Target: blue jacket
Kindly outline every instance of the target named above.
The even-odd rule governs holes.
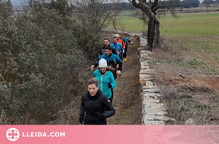
[[[114,43],[111,43],[110,46],[114,48],[119,56],[122,56],[123,54],[123,49],[122,44],[121,44],[117,42],[116,46]]]
[[[116,86],[116,81],[114,79],[113,75],[111,71],[106,71],[106,73],[105,74],[101,74],[100,70],[98,69],[96,70],[95,70],[93,75],[95,79],[96,78],[98,81],[98,87],[102,92],[105,95],[109,98],[111,98],[112,95],[111,90],[112,88],[113,90]],[[111,84],[112,87],[110,88],[109,89],[108,83]]]
[[[125,44],[128,44],[130,42],[129,38],[125,37],[123,40]]]

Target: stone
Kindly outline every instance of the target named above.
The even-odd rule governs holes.
[[[146,86],[154,86],[153,82],[150,81],[146,81]]]
[[[149,69],[149,66],[143,66],[139,69],[142,70]]]
[[[142,51],[144,50],[141,50],[140,52],[140,57],[140,61],[145,60],[151,60],[151,58],[145,53],[141,52]]]
[[[146,85],[141,88],[143,89],[157,89],[157,86],[148,86]]]
[[[158,93],[160,93],[160,89],[158,88],[154,88],[152,89],[143,89],[143,92]]]
[[[146,92],[142,94],[146,97],[148,97],[153,96],[158,97],[162,96],[161,95],[157,93],[150,93]]]
[[[146,47],[144,46],[140,46],[142,47],[137,48],[138,51],[145,50],[146,50]]]
[[[161,121],[146,121],[148,120],[144,121],[144,124],[147,125],[164,125],[165,123]]]
[[[146,81],[150,80],[150,78],[149,80],[150,76],[145,74],[139,74],[139,81],[141,85],[141,87],[146,85]]]
[[[141,96],[143,101],[143,99],[158,99],[162,96],[158,93],[154,93],[142,92]]]
[[[140,64],[141,69],[149,69],[149,65],[147,60],[143,61],[141,61]]]
[[[145,70],[140,70],[140,74],[150,74],[154,73],[154,70],[152,69],[147,69]]]
[[[167,117],[163,115],[155,116],[157,115],[148,115],[142,118],[144,119],[142,120],[147,121],[162,121],[164,123],[168,121],[170,121],[175,122],[176,120],[172,118]]]
[[[150,77],[150,75],[146,74],[139,74],[139,78],[142,79],[146,78],[149,79]]]
[[[159,100],[157,99],[143,99],[142,104],[145,105],[143,104],[148,105],[154,105],[155,108],[156,107],[160,105],[156,105],[159,103]],[[155,106],[154,104],[154,102],[156,104]]]
[[[191,118],[189,118],[189,119],[185,121],[185,125],[196,125],[195,120]]]

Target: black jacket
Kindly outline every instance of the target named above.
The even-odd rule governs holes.
[[[82,96],[81,102],[80,115],[84,115],[86,113],[85,119],[84,120],[84,124],[107,124],[105,119],[115,114],[115,110],[113,106],[108,99],[102,92],[101,90],[98,90],[96,95],[92,97],[88,91],[84,94]],[[98,113],[104,115],[104,116],[105,117],[100,119],[97,115]]]

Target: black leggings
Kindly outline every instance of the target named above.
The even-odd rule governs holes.
[[[126,58],[127,56],[128,45],[126,43],[125,47],[125,51],[123,55],[123,58]]]
[[[111,89],[112,97],[111,95],[111,99],[110,97],[109,99],[112,104],[113,96],[113,89]]]

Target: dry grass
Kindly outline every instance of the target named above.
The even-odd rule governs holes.
[[[155,83],[162,89],[163,98],[162,100],[166,107],[168,112],[169,116],[174,118],[178,121],[173,124],[184,124],[187,119],[192,118],[196,124],[219,124],[219,107],[217,104],[219,100],[219,77],[216,75],[210,76],[204,72],[203,72],[201,68],[196,68],[196,69],[189,67],[184,66],[178,64],[183,62],[185,55],[181,55],[181,53],[176,53],[176,51],[168,50],[168,48],[163,49],[156,49],[151,56],[154,58],[151,66],[155,69],[156,73],[153,75],[156,79]]]

